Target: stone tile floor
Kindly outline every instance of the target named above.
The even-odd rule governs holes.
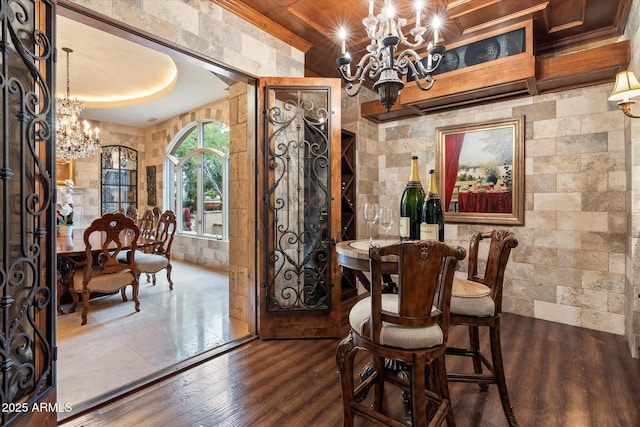
[[[140,310],[136,314],[129,287],[127,293],[129,301],[123,303],[120,294],[91,299],[87,325],[81,326],[81,301],[75,313],[67,313],[71,304],[62,304],[65,314],[57,316],[58,368],[57,382],[58,402],[70,403],[75,409],[147,376],[197,355],[248,335],[246,323],[228,318],[228,278],[226,274],[205,269],[195,265],[173,261],[174,291],[169,290],[165,271],[158,273],[156,286],[146,282],[145,274],[141,275],[139,292]]]

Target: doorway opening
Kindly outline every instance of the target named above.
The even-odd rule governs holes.
[[[58,401],[71,404],[73,411],[59,414],[59,421],[67,420],[91,408],[212,357],[254,337],[250,332],[251,319],[242,319],[230,305],[229,276],[229,246],[233,244],[234,234],[232,229],[227,240],[220,238],[224,233],[216,233],[215,237],[182,233],[176,236],[172,249],[174,291],[170,291],[163,272],[157,275],[157,284],[147,283],[144,274],[140,280],[140,313],[136,312],[117,295],[100,297],[92,301],[87,325],[80,326],[80,312],[58,316],[57,320],[58,342]],[[178,99],[190,99],[211,89],[221,93],[166,116],[148,106],[148,123],[138,124],[118,119],[118,110],[123,109],[128,120],[136,117],[136,108],[145,106],[132,101],[101,106],[97,102],[88,102],[83,117],[101,128],[101,139],[104,144],[118,143],[137,149],[139,153],[138,189],[139,212],[151,207],[148,191],[151,179],[144,171],[147,166],[155,166],[158,171],[154,204],[166,210],[174,207],[162,191],[175,182],[163,169],[163,153],[171,136],[166,129],[178,129],[192,117],[221,120],[220,116],[211,117],[211,111],[223,110],[231,86],[246,85],[252,94],[255,83],[252,79],[218,65],[157,43],[149,37],[127,33],[127,29],[115,25],[102,31],[96,27],[105,28],[104,20],[98,21],[92,17],[59,6],[57,46],[91,39],[78,33],[79,25],[98,32],[102,49],[93,52],[105,52],[105,38],[114,37],[136,45],[135,51],[142,47],[162,52],[170,57],[176,67],[176,77],[171,89],[180,88]],[[75,164],[75,180],[82,205],[83,221],[86,226],[101,213],[101,190],[90,183],[99,181],[99,156],[77,160]],[[255,114],[255,97],[245,96],[246,102],[252,105],[233,106]],[[81,60],[82,49],[76,47],[73,59]],[[68,39],[62,34],[67,26],[73,26]],[[94,67],[77,67],[89,75]],[[151,98],[154,103],[171,90]],[[121,76],[139,75],[131,69]],[[120,48],[123,53],[132,52],[129,48]],[[247,318],[255,318],[255,313],[247,313]],[[246,131],[247,140],[254,134]],[[169,101],[170,105],[176,106],[177,101]],[[191,84],[182,87],[185,80]],[[232,197],[233,187],[228,194]]]

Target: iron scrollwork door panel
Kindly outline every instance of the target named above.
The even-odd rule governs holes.
[[[266,221],[268,265],[267,282],[267,310],[276,311],[311,310],[329,310],[331,305],[330,290],[330,264],[331,254],[330,235],[331,205],[330,164],[331,150],[329,133],[330,129],[329,88],[304,88],[267,87],[266,115],[268,136],[265,140],[266,180],[265,187]]]
[[[53,402],[55,398],[55,325],[54,288],[56,280],[55,263],[55,202],[53,198],[55,186],[55,141],[53,97],[53,47],[51,43],[52,29],[49,24],[53,18],[53,3],[46,1],[0,0],[2,39],[0,46],[0,59],[1,117],[3,128],[2,148],[0,154],[0,305],[2,312],[0,323],[0,398],[2,405],[1,424],[24,422],[29,425],[41,425],[55,423],[56,413],[46,415],[24,414],[24,408],[31,408],[39,401]]]

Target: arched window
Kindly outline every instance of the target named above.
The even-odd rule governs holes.
[[[228,241],[228,215],[229,185],[228,181],[229,161],[229,129],[226,124],[213,120],[201,120],[188,125],[178,132],[165,151],[164,184],[165,192],[164,197],[165,209],[172,209],[176,214],[178,222],[178,232],[184,235],[204,236]]]

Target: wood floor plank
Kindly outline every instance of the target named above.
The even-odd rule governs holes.
[[[342,425],[342,407],[339,381],[335,364],[335,349],[339,340],[255,340],[162,382],[89,413],[65,422],[62,426],[99,426],[120,427],[169,425],[173,427],[202,426],[258,426],[262,427],[303,426],[335,427]],[[502,323],[503,355],[509,391],[514,410],[521,426],[632,427],[640,425],[640,360],[632,359],[623,337],[519,316],[505,314]],[[476,384],[455,383],[450,385],[455,416],[458,426],[501,427],[507,426],[495,385],[483,393]],[[464,331],[452,328],[449,341],[464,343],[467,338]],[[390,396],[386,403],[394,413],[402,414],[400,399],[394,399]],[[453,367],[464,363],[448,358],[447,365]],[[482,345],[488,345],[488,336],[481,334]],[[356,426],[366,426],[366,422],[358,420]]]

